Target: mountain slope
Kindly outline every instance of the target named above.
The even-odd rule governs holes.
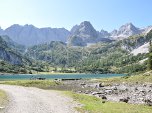
[[[24,65],[22,64],[30,62],[27,60],[29,59],[24,58],[24,56],[20,53],[23,53],[25,51],[25,47],[16,43],[17,42],[13,42],[8,36],[0,36],[0,60],[5,61],[13,65]]]
[[[116,30],[111,33],[111,37],[115,38],[113,39],[117,39],[120,38],[118,39],[126,38],[133,35],[140,34],[141,32],[141,30],[133,25],[132,23],[128,23],[126,24],[121,26],[118,31]]]
[[[111,43],[106,43],[100,42],[90,46],[83,46],[85,47],[77,46],[75,47],[69,46],[62,42],[55,42],[55,41],[50,43],[38,45],[33,47],[29,48],[26,54],[27,56],[31,56],[35,59],[48,62],[50,64],[48,65],[63,67],[72,67],[78,72],[101,73],[132,73],[141,71],[145,71],[147,65],[145,60],[147,57],[148,48],[147,46],[146,51],[140,49],[143,49],[142,47],[148,44],[149,41],[152,40],[152,31],[150,31],[146,36],[142,35],[131,36],[122,40],[115,41]],[[137,51],[139,49],[141,50],[134,54],[133,51]],[[144,61],[145,61],[141,63],[140,61]]]
[[[0,37],[0,59],[6,61],[11,62],[9,63],[14,64],[21,65],[22,63],[22,58],[9,48],[6,42]]]
[[[145,44],[137,48],[130,52],[134,55],[138,55],[139,53],[143,54],[144,53],[148,53],[149,52],[148,49],[149,47],[149,43],[145,43]]]
[[[30,46],[38,44],[45,43],[49,41],[61,41],[66,42],[68,35],[69,37],[70,32],[67,30],[63,28],[36,28],[35,26],[31,25],[27,25],[21,26],[16,24],[11,26],[5,30],[0,31],[0,35],[7,35],[12,38],[12,40],[18,43],[26,46]]]
[[[26,47],[13,41],[11,38],[6,35],[2,35],[1,38],[6,42],[9,47],[15,51],[19,52],[23,54],[25,52],[26,48]]]
[[[110,37],[113,39],[117,40],[121,40],[130,37],[128,36],[138,35],[142,35],[140,34],[146,35],[152,28],[152,26],[149,26],[145,28],[139,28],[135,27],[132,23],[128,23],[124,25],[123,25],[118,29],[120,30],[114,30],[110,33]]]
[[[103,42],[111,42],[111,40],[107,38],[107,35],[105,31],[101,31],[101,33],[95,30],[93,26],[92,26],[90,22],[86,21],[83,22],[79,24],[81,25],[75,25],[71,30],[71,35],[68,40],[68,43],[73,46],[85,46],[89,43],[96,43],[100,41]]]

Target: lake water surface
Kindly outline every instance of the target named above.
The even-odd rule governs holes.
[[[124,74],[57,74],[45,75],[41,74],[37,75],[33,75],[19,74],[14,74],[10,75],[0,75],[0,80],[27,80],[33,78],[37,78],[41,77],[39,78],[54,79],[81,79],[79,78],[84,79],[95,79],[104,78],[117,77],[121,77],[126,75]]]

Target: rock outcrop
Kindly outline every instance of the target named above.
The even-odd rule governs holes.
[[[0,36],[0,60],[3,60],[8,62],[14,65],[22,65],[23,62],[22,59],[21,55],[17,52],[10,48],[9,42],[8,44],[3,38],[5,38]]]

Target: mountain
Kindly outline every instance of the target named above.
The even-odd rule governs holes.
[[[25,52],[26,48],[26,47],[13,41],[11,38],[6,35],[2,35],[1,38],[8,44],[6,45],[10,45],[8,46],[15,51],[20,52],[22,54]]]
[[[0,26],[0,34],[3,34],[4,30],[3,32],[3,28],[2,30]]]
[[[10,48],[10,44],[5,41],[4,39],[5,37],[0,36],[0,59],[8,62],[11,64],[16,65],[22,65],[23,61],[21,56],[18,52],[14,51]]]
[[[133,35],[140,34],[141,32],[141,30],[133,25],[132,23],[128,23],[124,25],[123,25],[118,29],[120,30],[115,30],[111,32],[111,37],[114,39],[121,39],[126,38]]]
[[[6,35],[10,37],[13,41],[18,43],[19,44],[27,46],[27,47],[40,44],[48,43],[52,41],[59,41],[66,42],[69,44],[67,45],[76,46],[85,46],[94,44],[98,42],[102,42],[107,43],[111,42],[115,40],[122,40],[129,37],[129,36],[138,35],[146,35],[152,28],[152,26],[150,26],[143,28],[139,28],[135,26],[131,23],[126,23],[128,24],[122,25],[117,31],[116,29],[111,32],[108,32],[104,30],[98,31],[95,29],[89,21],[85,21],[83,22],[82,22],[78,25],[73,26],[71,30],[69,31],[64,28],[38,28],[32,25],[25,25],[23,26],[16,24],[13,25],[4,30],[0,28],[0,35]]]
[[[109,33],[106,31],[102,29],[100,32],[100,36],[105,38],[109,38],[110,37],[110,33]]]
[[[71,68],[74,72],[93,73],[131,73],[138,72],[146,70],[148,53],[149,43],[152,38],[152,33],[151,26],[144,28],[136,28],[133,24],[129,23],[121,26],[119,30],[115,30],[109,34],[106,30],[96,31],[89,21],[85,21],[79,24],[81,25],[76,25],[72,28],[70,32],[69,31],[68,43],[64,43],[67,41],[56,41],[38,42],[41,43],[29,47],[25,47],[17,43],[13,40],[9,38],[9,36],[4,35],[0,37],[0,71],[5,69],[2,68],[8,67],[4,70],[14,70],[15,73],[22,71],[21,73],[46,72],[47,71],[56,70],[57,67],[60,70],[69,69]],[[4,34],[7,32],[14,34],[15,38],[19,32],[27,32],[31,31],[33,32],[37,32],[37,30],[46,30],[46,28],[42,28],[40,29],[35,27],[31,25],[27,25],[27,29],[25,29],[25,26],[14,25],[18,29],[14,30],[14,27],[4,30],[0,30]],[[10,69],[8,64],[11,64],[12,69]],[[32,39],[35,39],[33,45],[36,39],[31,36]],[[87,46],[90,42],[92,45]],[[115,41],[111,40],[113,39],[115,38]],[[73,46],[69,46],[70,43]],[[25,64],[29,61],[30,63]],[[22,38],[26,41],[26,39]],[[7,66],[3,65],[6,64]],[[59,29],[56,30],[59,31]],[[32,34],[34,33],[29,33]]]
[[[5,30],[1,30],[0,28],[0,35],[7,35],[14,41],[18,43],[26,46],[30,46],[34,45],[48,42],[53,41],[61,41],[66,42],[67,38],[70,34],[71,33],[67,30],[63,28],[38,28],[32,25],[26,25],[22,26],[17,24],[15,24],[11,26]]]
[[[136,41],[136,43],[139,43],[138,46],[130,52],[134,55],[138,55],[139,54],[149,53],[150,43],[149,42],[152,40],[152,30],[150,30],[149,32],[148,31],[149,29],[148,30],[147,29],[144,32],[146,32],[146,36],[142,40],[140,40],[140,42],[139,41]],[[147,32],[148,32],[148,33]],[[139,40],[139,39],[138,39]]]
[[[146,43],[141,46],[131,51],[132,54],[136,56],[137,55],[140,53],[141,54],[150,52],[149,51],[149,43]]]
[[[68,48],[68,47],[65,43],[58,41],[51,41],[53,42],[42,44],[36,45],[29,48],[28,49],[26,53],[27,58],[28,57],[31,57],[35,59],[42,60],[40,61],[45,61],[51,65],[54,66],[60,66],[62,67],[68,64],[69,65],[71,65],[77,62],[78,60],[76,59],[79,59],[81,54],[81,50],[78,50],[79,52],[78,51],[77,53],[77,48]]]
[[[107,32],[103,30],[100,32],[96,31],[89,21],[85,21],[81,23],[79,24],[81,25],[75,25],[71,30],[71,34],[69,38],[68,39],[68,44],[72,45],[73,46],[85,46],[89,43],[96,43],[100,41],[105,42],[111,42],[111,40],[107,38],[108,34]]]
[[[145,28],[139,28],[135,27],[132,23],[128,23],[124,25],[123,25],[118,29],[120,30],[114,30],[110,33],[110,37],[115,40],[121,40],[130,36],[142,34],[145,35],[152,29],[152,26],[149,26]]]
[[[99,42],[94,44],[90,46],[83,46],[85,47],[77,46],[69,46],[66,44],[62,42],[53,41],[49,43],[36,45],[29,48],[26,53],[27,56],[42,61],[46,61],[50,65],[56,67],[74,67],[77,72],[82,72],[105,73],[131,73],[145,70],[147,65],[145,62],[139,63],[141,61],[146,61],[148,55],[149,41],[152,40],[152,32],[151,30],[148,34],[144,35],[137,35],[122,39],[123,40],[114,41],[110,43],[105,43]],[[82,38],[80,36],[79,42]]]
[[[150,31],[151,29],[152,31],[152,26],[148,26],[148,27],[142,29],[142,33],[145,34],[149,33]]]
[[[26,53],[27,56],[45,62],[54,67],[67,68],[73,68],[77,71],[75,72],[92,73],[126,73],[130,72],[131,73],[140,71],[144,71],[146,69],[146,65],[145,63],[139,64],[138,65],[139,61],[143,60],[147,58],[147,54],[144,54],[148,51],[144,52],[141,51],[135,54],[131,52],[141,47],[151,39],[152,39],[152,37],[137,36],[135,37],[130,37],[122,40],[116,41],[111,42],[113,43],[105,43],[99,42],[94,44],[94,45],[82,47],[80,46],[69,46],[62,42],[59,42],[53,41],[49,43],[36,45],[29,48]]]

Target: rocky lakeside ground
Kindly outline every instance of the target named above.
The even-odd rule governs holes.
[[[152,84],[149,83],[145,84],[140,84],[137,82],[134,84],[129,84],[125,83],[117,84],[105,85],[104,83],[87,80],[78,80],[72,81],[68,80],[70,81],[63,81],[64,84],[54,87],[52,88],[63,90],[71,90],[78,93],[84,93],[82,94],[92,95],[100,98],[103,99],[103,102],[110,101],[123,102],[133,104],[143,104],[147,105],[152,106]]]

